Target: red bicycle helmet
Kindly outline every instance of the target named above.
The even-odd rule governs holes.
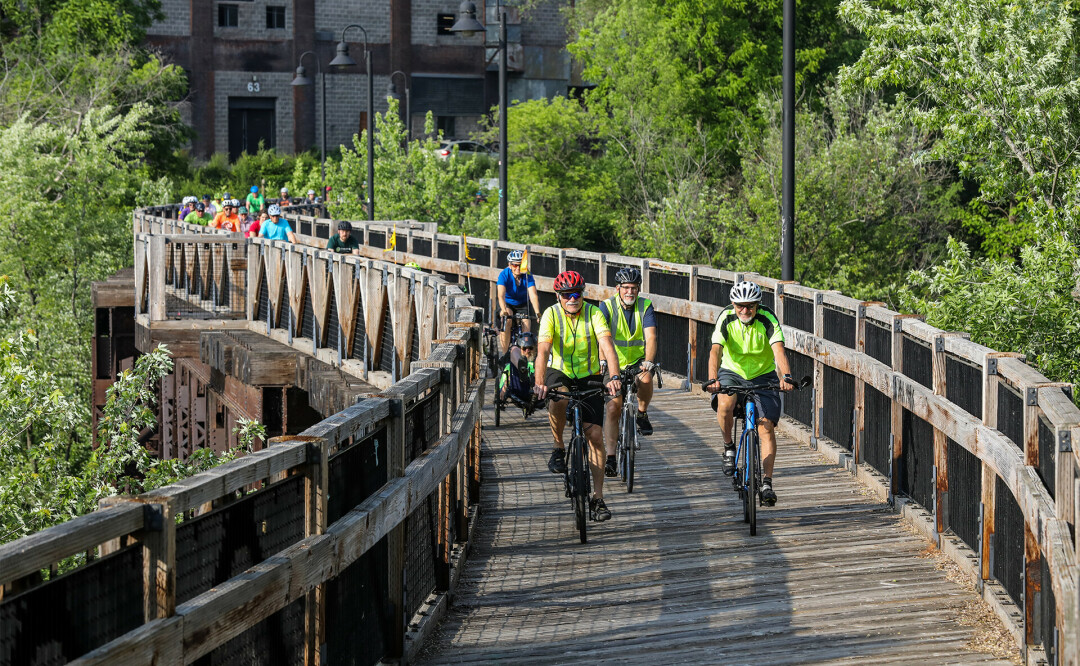
[[[581,274],[575,271],[564,271],[557,276],[554,281],[553,287],[556,292],[563,292],[584,290],[586,286],[586,282]]]

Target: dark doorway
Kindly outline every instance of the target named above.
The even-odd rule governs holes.
[[[266,148],[274,148],[276,144],[276,117],[275,112],[276,98],[239,98],[229,97],[228,131],[229,157],[233,162],[244,152],[255,154],[261,141]]]

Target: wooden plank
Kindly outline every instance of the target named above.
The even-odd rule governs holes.
[[[247,455],[241,458],[167,486],[162,487],[141,495],[140,499],[171,503],[173,513],[177,514],[224,497],[254,482],[269,478],[307,463],[307,443],[302,442],[285,442]]]
[[[121,502],[40,531],[34,534],[0,545],[0,583],[11,582],[58,562],[68,556],[88,550],[108,541],[143,529],[144,511],[142,504],[131,502]]]
[[[152,664],[156,666],[180,666],[184,664],[182,641],[183,635],[183,618],[176,616],[147,623],[70,662],[71,666],[111,666],[117,664]]]

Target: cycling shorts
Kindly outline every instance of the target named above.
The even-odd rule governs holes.
[[[551,388],[564,388],[570,390],[582,390],[588,388],[587,382],[602,382],[603,378],[601,374],[592,375],[577,379],[571,378],[561,371],[553,368],[547,368],[545,375],[545,385]],[[583,402],[581,412],[583,424],[587,425],[591,424],[603,427],[605,411],[605,395],[599,394],[591,396]],[[551,396],[549,402],[566,401],[565,397]]]
[[[718,372],[718,378],[723,386],[737,386],[744,387],[773,385],[779,382],[776,372],[768,372],[749,380],[743,378],[733,371],[721,368]],[[768,390],[756,393],[756,398],[759,414],[774,424],[778,423],[782,413],[782,407],[779,390]]]

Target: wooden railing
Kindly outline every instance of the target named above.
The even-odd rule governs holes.
[[[136,233],[136,257],[142,261],[136,306],[143,320],[169,315],[164,300],[220,307],[201,290],[184,291],[192,248],[209,246],[213,264],[257,285],[240,299],[239,318],[258,313],[260,295],[278,288],[267,300],[290,314],[270,316],[270,333],[347,366],[361,347],[378,363],[384,352],[398,382],[295,436],[277,437],[268,447],[213,470],[133,498],[119,498],[91,514],[0,547],[4,662],[22,663],[50,653],[56,663],[189,663],[215,651],[215,660],[231,661],[230,655],[271,641],[288,651],[287,662],[334,663],[352,654],[408,658],[420,645],[410,619],[426,617],[445,603],[455,564],[467,543],[480,489],[479,415],[483,391],[479,349],[481,312],[459,288],[440,279],[357,258],[341,258],[301,246],[246,239],[139,215],[152,231]],[[343,323],[333,351],[324,349],[333,306],[354,314],[366,304],[373,313],[368,324],[362,313],[353,318],[380,332],[354,346],[356,331]],[[43,580],[42,574],[69,556],[86,553],[88,562],[64,576]],[[266,333],[265,318],[248,323]],[[308,339],[298,337],[311,325],[317,332]],[[359,631],[356,624],[365,611],[370,619]],[[276,328],[292,318],[296,326]],[[301,297],[289,296],[290,284]]]

